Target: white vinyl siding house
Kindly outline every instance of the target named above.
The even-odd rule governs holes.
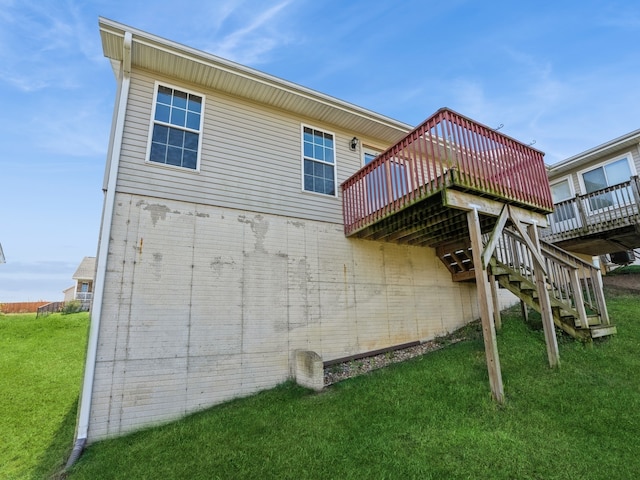
[[[638,171],[640,171],[640,130],[636,130],[560,162],[548,168],[548,174],[556,210],[549,217],[549,228],[543,235],[546,239],[565,249],[590,256],[596,256],[614,253],[640,247],[640,236],[636,233],[638,221],[640,217],[640,196],[638,192]]]
[[[208,161],[202,162],[197,172],[183,168],[168,168],[164,165],[139,162],[140,155],[148,155],[149,133],[149,120],[152,116],[153,98],[156,81],[194,92],[194,87],[177,84],[176,80],[151,78],[146,72],[133,72],[126,121],[131,125],[124,133],[119,183],[122,191],[135,192],[202,203],[339,223],[342,222],[342,206],[338,196],[338,185],[361,166],[359,153],[349,150],[348,143],[354,133],[332,129],[316,122],[312,127],[334,135],[336,164],[336,195],[305,195],[301,170],[301,131],[307,119],[229,96],[216,91],[198,90],[206,99],[203,116],[204,132],[202,136],[201,156]]]
[[[362,167],[363,150],[349,146],[353,138],[382,151],[409,133],[410,126],[325,95],[106,19],[99,19],[104,52],[114,66],[119,85],[105,184],[105,216],[102,223],[92,324],[78,425],[78,439],[91,442],[180,417],[208,406],[274,386],[292,377],[292,357],[297,350],[314,351],[325,361],[434,338],[460,327],[479,316],[475,284],[454,282],[432,248],[345,238],[340,184]],[[185,124],[182,131],[197,134],[199,155],[194,169],[192,160],[167,166],[169,155],[153,157],[154,127],[171,125],[171,116],[158,118],[156,102],[160,86],[202,99],[200,129]],[[320,165],[305,184],[305,161]]]

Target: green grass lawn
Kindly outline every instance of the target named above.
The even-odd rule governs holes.
[[[522,323],[517,308],[503,316],[504,326],[498,339],[507,402],[502,408],[491,400],[481,333],[475,324],[466,329],[468,339],[427,355],[336,384],[316,394],[289,383],[260,394],[221,405],[173,423],[89,446],[67,476],[69,480],[90,479],[308,479],[462,478],[483,479],[637,479],[640,466],[640,297],[607,291],[610,315],[618,327],[618,335],[588,347],[563,336],[559,337],[562,366],[557,370],[548,369],[543,334]],[[36,318],[0,315],[0,409],[0,478],[48,478],[63,465],[71,449],[87,328],[87,314]]]
[[[17,315],[0,315],[0,479],[46,478],[62,467],[72,446],[76,415],[76,407],[81,381],[89,322],[87,313],[67,315],[55,314],[36,320],[35,314]]]
[[[637,479],[640,467],[640,297],[609,293],[609,312],[618,327],[618,335],[588,347],[565,337],[559,338],[562,366],[554,371],[548,368],[543,334],[525,325],[515,310],[506,317],[498,339],[507,403],[501,408],[491,400],[480,329],[468,327],[469,339],[425,356],[334,385],[318,395],[291,384],[222,405],[171,424],[89,446],[69,475],[69,480],[122,478],[131,479],[185,478],[192,479],[363,479],[448,478],[495,479]]]

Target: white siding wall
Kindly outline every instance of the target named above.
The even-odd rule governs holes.
[[[293,116],[288,113],[192,86],[177,84],[169,80],[164,83],[201,93],[206,96],[200,173],[145,162],[149,124],[152,108],[155,78],[139,72],[132,76],[129,105],[127,110],[118,191],[254,211],[338,223],[342,223],[342,203],[340,198],[301,192],[301,124],[331,131],[335,136],[338,181],[336,187],[361,167],[360,151],[352,152],[347,145],[354,134],[364,142],[383,148],[389,147],[358,132],[346,132],[320,122]]]
[[[634,163],[636,172],[640,173],[640,146],[636,145],[631,147],[627,147],[617,151],[613,154],[601,157],[587,163],[580,163],[576,166],[575,171],[571,173],[571,178],[576,194],[582,195],[586,193],[581,186],[578,173],[589,169],[589,167],[594,167],[610,160],[626,154],[630,152]],[[564,173],[558,176],[563,177],[568,174]],[[555,177],[550,177],[552,183]]]
[[[449,273],[431,249],[344,238],[343,225],[129,194],[117,194],[109,254],[89,432],[89,442],[173,418],[239,396],[274,386],[290,377],[292,352],[296,349],[313,350],[327,360],[417,340],[425,340],[450,332],[479,316],[474,284],[452,282]]]
[[[432,249],[347,239],[343,232],[341,199],[301,191],[301,123],[335,133],[338,185],[361,167],[361,155],[348,149],[349,140],[356,135],[362,143],[381,150],[388,146],[362,132],[352,132],[232,97],[167,80],[165,84],[202,93],[206,98],[200,172],[194,172],[145,163],[155,77],[139,70],[133,74],[125,125],[114,216],[108,256],[89,429],[89,442],[176,418],[218,403],[277,385],[291,376],[292,354],[297,349],[315,350],[324,361],[413,341],[431,339],[460,327],[479,316],[474,283],[454,283]]]

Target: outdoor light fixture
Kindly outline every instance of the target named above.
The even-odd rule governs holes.
[[[358,145],[359,141],[357,137],[353,137],[351,141],[350,142],[350,149],[353,151],[355,151]]]

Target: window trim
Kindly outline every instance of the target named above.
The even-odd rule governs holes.
[[[337,172],[338,168],[337,161],[337,138],[335,133],[329,130],[307,124],[301,123],[300,130],[300,178],[301,182],[300,187],[302,193],[309,194],[318,195],[324,198],[339,198],[339,186],[337,180],[338,177]],[[319,160],[311,157],[310,160],[324,164],[333,166],[334,195],[304,189],[304,163],[305,159],[304,150],[304,128],[320,131],[325,134],[330,134],[333,138],[333,164]]]
[[[384,150],[373,147],[364,144],[361,150],[361,167],[368,165],[365,163],[367,154],[371,155],[375,153],[375,154],[374,158],[380,155]]]
[[[573,225],[581,226],[582,224],[579,215],[578,206],[575,200],[576,197],[574,179],[572,173],[564,176],[556,178],[550,182],[550,191],[552,191],[552,187],[561,183],[567,182],[569,187],[570,195],[568,198],[558,201],[553,200],[554,210],[547,216],[550,227],[553,233],[562,232],[574,228]],[[574,201],[566,205],[564,210],[560,212],[556,211],[556,204],[572,200],[573,198]]]
[[[633,158],[631,151],[623,154],[618,155],[607,160],[599,163],[593,164],[581,170],[577,171],[578,179],[581,191],[581,195],[587,195],[586,187],[584,181],[583,174],[591,171],[601,167],[605,168],[605,166],[623,159],[626,158],[628,164],[630,168],[631,176],[637,175]]]
[[[599,163],[593,164],[581,170],[577,171],[578,179],[581,191],[581,195],[587,195],[586,186],[584,180],[583,174],[597,169],[602,167],[604,169],[607,165],[626,159],[630,174],[630,178],[637,175],[632,153],[630,151],[623,154],[620,154]],[[597,214],[608,210],[622,207],[628,205],[627,203],[618,205],[612,205],[599,208],[592,208],[588,201],[586,206],[589,214]],[[608,185],[610,188],[612,185]]]
[[[568,183],[571,195],[572,196],[568,198],[575,198],[576,193],[575,192],[575,187],[573,179],[571,174],[565,176],[556,178],[552,181],[550,183],[550,188],[562,182],[567,181]],[[569,200],[567,199],[563,200],[560,201],[562,201]],[[554,200],[554,204],[556,203]]]
[[[206,104],[206,97],[203,93],[192,90],[166,82],[155,81],[152,98],[151,97],[152,107],[149,123],[147,145],[145,156],[145,164],[151,165],[162,168],[168,168],[185,172],[196,173],[200,172],[202,153],[202,142],[204,134],[204,120]],[[198,141],[196,163],[196,167],[192,169],[187,167],[152,161],[150,159],[154,126],[156,123],[189,132],[198,133]],[[160,86],[197,96],[202,98],[199,129],[198,131],[185,127],[180,127],[175,125],[157,121],[155,119],[157,103],[158,90]]]

